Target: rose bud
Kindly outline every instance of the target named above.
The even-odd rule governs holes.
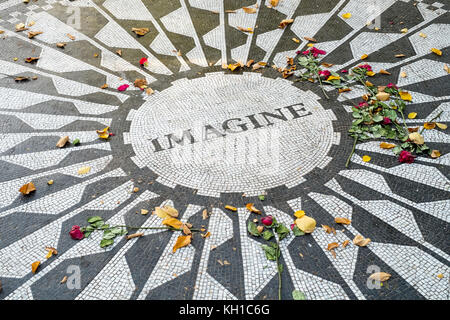
[[[84,238],[84,234],[83,233],[80,229],[80,226],[74,225],[69,233],[72,238],[72,239],[76,240],[80,240]]]
[[[271,226],[273,224],[273,220],[272,216],[267,216],[262,218],[261,219],[261,223],[265,225],[266,226]]]
[[[295,226],[294,222],[293,224],[290,225],[291,230],[293,230]]]
[[[257,230],[259,233],[263,232],[264,228],[263,226],[259,226],[258,225]]]

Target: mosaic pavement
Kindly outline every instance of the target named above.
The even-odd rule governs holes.
[[[418,157],[414,164],[400,164],[393,154],[379,148],[376,141],[359,144],[347,170],[344,165],[353,143],[347,132],[351,122],[351,107],[364,89],[355,84],[350,92],[340,94],[331,89],[326,100],[317,85],[285,79],[271,68],[230,72],[221,66],[252,59],[285,68],[287,57],[306,47],[305,36],[318,39],[317,47],[328,52],[324,59],[337,70],[358,65],[361,54],[369,54],[367,61],[376,71],[384,69],[392,73],[381,80],[398,84],[412,94],[413,102],[407,109],[419,113],[418,119],[407,119],[408,124],[421,126],[442,111],[439,122],[450,123],[450,90],[448,74],[442,67],[450,62],[450,1],[404,0],[281,0],[277,7],[269,8],[269,1],[253,0],[30,0],[1,0],[0,7],[0,119],[0,275],[2,299],[277,299],[277,263],[266,260],[258,239],[247,233],[247,222],[258,217],[244,208],[250,202],[290,226],[293,212],[302,208],[320,224],[336,226],[336,236],[318,228],[310,235],[299,237],[290,236],[282,242],[282,298],[290,300],[293,289],[303,291],[308,299],[449,299],[450,142],[448,131],[427,130],[423,133],[428,144],[442,152],[441,158]],[[76,242],[68,234],[72,225],[85,225],[88,216],[99,215],[110,224],[161,226],[161,219],[154,215],[140,215],[140,209],[150,210],[165,203],[178,208],[182,221],[205,226],[212,235],[207,239],[196,238],[191,245],[171,253],[178,234],[159,230],[146,230],[143,237],[129,240],[119,239],[107,249],[99,248],[97,235]],[[352,245],[337,250],[335,258],[326,248],[328,243],[352,240],[358,233],[373,240],[366,248]],[[392,279],[375,289],[367,284],[368,275],[377,270],[390,273]],[[75,267],[80,270],[80,287],[70,289],[59,281]],[[82,140],[80,145],[57,149],[54,144],[64,135]],[[29,30],[44,32],[30,40],[25,32],[15,32],[15,24],[35,22]],[[146,78],[155,93],[149,96],[133,86],[135,78]],[[31,180],[38,190],[25,198],[17,190]],[[100,141],[95,131],[109,125],[115,136]],[[335,225],[334,217],[351,218],[351,226]],[[139,38],[130,30],[146,26],[151,31]],[[45,260],[47,245],[58,249],[58,255]],[[278,28],[280,20],[293,18],[294,22],[284,29]],[[37,260],[43,261],[37,273],[32,274],[30,264]],[[38,76],[37,80],[14,82],[18,76]],[[36,64],[24,63],[25,57],[40,57]],[[429,52],[432,46],[445,52],[439,57]],[[147,68],[138,65],[142,56],[150,59]],[[238,208],[237,214],[224,209],[226,203]],[[244,13],[242,6],[256,8],[255,14]],[[77,170],[88,165],[91,171],[81,176]],[[131,84],[126,92],[115,89],[123,84]],[[202,211],[206,208],[212,215],[203,221]],[[352,19],[342,19],[342,13],[353,12]],[[59,41],[68,43],[64,49],[55,46]],[[373,161],[363,162],[362,155],[370,155]],[[243,32],[238,27],[255,29],[253,33]],[[394,54],[406,54],[406,58],[396,59]]]

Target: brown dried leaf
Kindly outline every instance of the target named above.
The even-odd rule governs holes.
[[[395,57],[398,58],[405,57],[405,54],[396,54]]]
[[[20,23],[16,25],[15,26],[16,32],[20,32],[23,31],[28,30],[28,27],[27,29],[24,23]]]
[[[438,158],[442,155],[441,154],[439,150],[432,150],[431,154],[430,154],[432,158]]]
[[[322,227],[325,231],[327,233],[331,233],[332,232],[332,228],[327,225],[322,225]]]
[[[391,274],[383,272],[377,272],[370,275],[369,279],[376,280],[381,282],[386,281],[391,277]]]
[[[448,73],[450,73],[450,69],[447,64],[444,64],[444,70]]]
[[[379,92],[376,94],[376,98],[380,101],[385,101],[389,100],[390,96],[390,94],[385,92]]]
[[[68,278],[67,276],[64,276],[62,280],[61,279],[60,284],[63,284],[67,282]]]
[[[29,183],[23,185],[19,190],[23,195],[27,195],[32,192],[35,191],[36,191],[35,184],[34,186],[33,182],[29,182]]]
[[[115,52],[120,56],[122,56],[122,49],[121,51],[120,49]]]
[[[147,88],[146,90],[146,94],[149,95],[150,95],[154,93],[154,90],[150,88]]]
[[[147,33],[149,32],[149,28],[132,28],[132,33],[133,31],[136,35],[140,36],[144,36]]]
[[[383,69],[380,69],[379,74],[390,75],[391,73]]]
[[[343,249],[344,248],[348,245],[350,241],[349,240],[345,240],[342,244]]]
[[[244,32],[253,33],[253,29],[251,28],[247,28],[238,26],[237,28],[241,31]]]
[[[203,238],[207,238],[212,234],[208,231],[207,233],[203,234],[201,234],[202,239]]]
[[[56,46],[60,48],[66,48],[64,47],[68,44],[67,43],[59,42],[55,44],[57,45]]]
[[[279,0],[271,0],[269,1],[272,7],[276,7],[278,4]]]
[[[29,32],[28,33],[28,38],[31,39],[38,35],[44,33],[40,31],[39,32],[35,32],[31,31]]]
[[[173,248],[173,253],[174,253],[179,249],[183,247],[187,246],[191,243],[192,235],[187,235],[189,236],[179,236]]]
[[[352,221],[348,219],[343,217],[336,217],[335,220],[336,223],[340,224],[344,224],[349,225],[351,222]]]
[[[409,126],[408,130],[410,133],[415,132],[417,132],[419,129],[419,127],[411,128]]]
[[[294,61],[292,57],[286,57],[287,61],[287,64],[292,66],[293,64],[294,66]]]
[[[208,214],[207,209],[204,209],[202,212],[202,216],[203,220],[206,220],[208,218]]]
[[[256,8],[244,7],[242,8],[245,13],[252,14],[256,12]]]
[[[254,60],[252,59],[250,60],[248,60],[246,64],[246,67],[250,67],[254,62]]]
[[[31,79],[28,77],[16,77],[15,80],[17,82],[29,81]]]
[[[336,242],[332,242],[334,243],[329,243],[327,247],[327,250],[331,250],[339,247],[339,244]]]
[[[144,89],[147,88],[148,83],[147,83],[146,79],[136,79],[134,82],[134,86],[140,88],[140,89]]]
[[[307,37],[305,35],[304,39],[311,42],[317,42],[317,40],[315,38]]]
[[[361,235],[357,235],[353,240],[353,243],[356,245],[363,247],[368,245],[371,241],[371,239],[369,238],[365,238]]]
[[[61,137],[58,141],[56,145],[58,148],[62,148],[66,145],[69,140],[69,136],[63,136],[65,137]]]
[[[108,88],[108,84],[105,84],[103,85],[99,88],[104,89]]]
[[[279,25],[280,26],[278,27],[283,29],[288,25],[292,23],[293,23],[294,19],[285,19],[281,21]]]
[[[425,122],[423,126],[424,128],[425,129],[430,130],[435,128],[436,127],[436,123],[434,122]]]
[[[329,68],[333,66],[334,66],[334,64],[323,62],[322,61],[321,65],[327,68]]]
[[[72,35],[68,33],[67,34],[66,33],[67,37],[74,41],[76,39],[75,36]]]

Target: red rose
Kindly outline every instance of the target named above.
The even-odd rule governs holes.
[[[383,120],[383,124],[387,125],[388,124],[392,123],[391,119],[387,117],[384,117]]]
[[[261,219],[261,223],[265,225],[266,226],[271,226],[273,224],[273,220],[272,216],[267,216],[262,218]]]
[[[72,239],[76,240],[80,240],[84,238],[84,234],[83,233],[80,229],[80,226],[76,225],[74,225],[69,233],[72,238]]]
[[[415,158],[410,152],[404,150],[400,152],[398,160],[403,163],[413,163]]]

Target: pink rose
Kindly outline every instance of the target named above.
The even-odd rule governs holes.
[[[266,226],[271,226],[273,224],[273,220],[272,216],[267,216],[262,218],[261,219],[261,223],[265,225]]]
[[[395,84],[391,83],[390,83],[386,86],[389,88],[393,88],[398,89],[398,88]]]
[[[118,91],[124,91],[130,86],[128,84],[124,84],[118,87]]]
[[[391,119],[387,117],[384,117],[383,120],[383,124],[387,125],[388,124],[392,123]]]
[[[146,58],[142,58],[142,60],[141,58],[139,62],[140,64],[141,65],[147,66],[148,64],[148,59]]]
[[[331,72],[327,70],[325,70],[317,72],[320,74],[318,75],[325,76],[323,77],[328,78],[331,74]]]
[[[348,70],[346,69],[344,69],[339,72],[343,73],[348,73]]]
[[[291,230],[293,230],[295,226],[294,222],[293,224],[290,225]]]
[[[72,238],[72,239],[76,240],[80,240],[84,238],[84,234],[83,233],[80,229],[80,226],[76,225],[74,225],[69,233]]]
[[[398,157],[399,162],[406,163],[413,163],[415,158],[410,152],[404,150],[400,152],[399,159]]]

